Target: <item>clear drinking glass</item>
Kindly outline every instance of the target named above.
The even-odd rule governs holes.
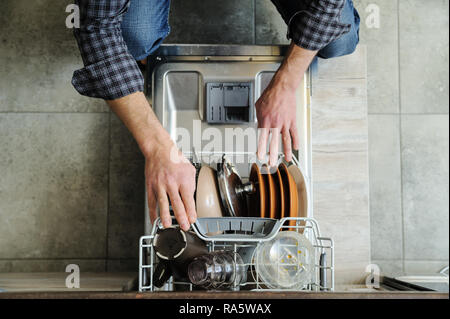
[[[246,282],[247,276],[246,267],[240,255],[231,251],[215,251],[195,258],[189,265],[188,270],[188,275],[191,282],[195,285],[209,289],[226,288],[235,287]]]

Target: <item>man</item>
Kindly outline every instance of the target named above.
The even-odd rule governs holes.
[[[176,147],[168,134],[156,118],[143,93],[144,80],[136,61],[143,60],[156,50],[169,33],[169,0],[78,0],[81,18],[81,27],[75,33],[85,67],[74,72],[72,83],[80,94],[92,97],[103,98],[124,123],[133,135],[146,159],[145,171],[150,215],[152,222],[156,219],[158,205],[163,226],[170,226],[169,198],[176,218],[182,229],[187,230],[196,219],[194,196],[195,186],[195,169],[187,160],[175,162],[171,158],[171,152]],[[296,102],[295,93],[305,72],[315,56],[330,58],[352,53],[358,43],[359,17],[351,0],[272,0],[288,26],[288,36],[291,40],[290,48],[284,61],[267,88],[255,105],[259,128],[262,128],[258,144],[258,158],[265,158],[268,139],[272,135],[269,150],[269,164],[275,164],[278,156],[278,142],[281,133],[286,159],[290,162],[293,148],[298,149],[298,134],[296,126]]]

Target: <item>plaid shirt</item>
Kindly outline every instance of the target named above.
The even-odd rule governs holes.
[[[74,30],[74,34],[78,44],[84,64],[84,68],[75,71],[71,83],[80,94],[110,100],[119,98],[144,89],[144,80],[141,72],[135,60],[129,53],[122,36],[121,25],[123,15],[128,9],[130,0],[75,0],[80,9],[80,28]],[[346,0],[272,0],[288,26],[288,38],[300,47],[311,50],[319,50],[343,34],[350,30],[350,26],[339,23],[340,13]]]
[[[341,13],[346,0],[272,0],[284,20],[288,26],[288,33],[287,37],[300,47],[310,50],[317,51],[323,48],[328,44],[338,38],[342,35],[350,31],[351,26],[339,22]]]

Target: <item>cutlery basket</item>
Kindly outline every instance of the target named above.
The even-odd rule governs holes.
[[[248,269],[247,282],[228,288],[234,291],[245,290],[257,291],[274,290],[292,290],[294,289],[270,289],[256,271],[254,253],[262,244],[271,240],[277,236],[280,231],[294,231],[302,233],[311,243],[313,248],[312,254],[314,262],[312,274],[309,282],[300,289],[294,290],[318,291],[334,291],[334,245],[332,239],[320,235],[319,225],[314,218],[284,218],[279,220],[264,218],[221,217],[223,218],[199,218],[192,227],[194,232],[206,243],[209,251],[229,250],[234,252],[245,251],[249,252],[249,256],[244,256],[244,264]],[[158,219],[153,225],[150,235],[142,236],[139,243],[139,291],[143,292],[166,291],[173,291],[175,287],[183,287],[183,290],[193,290],[195,286],[188,282],[174,281],[173,277],[161,288],[154,287],[153,276],[158,260],[153,245],[157,230],[163,225]]]

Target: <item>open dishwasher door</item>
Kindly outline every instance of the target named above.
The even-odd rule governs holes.
[[[164,127],[183,152],[189,156],[194,151],[200,154],[202,162],[217,162],[221,156],[202,156],[206,154],[230,154],[243,178],[249,177],[250,162],[255,162],[256,157],[248,154],[255,154],[257,149],[257,123],[254,105],[270,82],[281,63],[288,46],[194,45],[163,45],[153,55],[148,58],[147,95],[151,97],[154,112]],[[309,106],[310,71],[307,71],[297,94],[297,125],[299,129],[300,149],[296,155],[300,168],[303,172],[309,191],[309,203],[312,203],[311,192],[311,116]],[[150,234],[150,224],[147,203],[145,217],[146,221],[145,233]],[[308,205],[308,217],[312,217],[312,205]]]

